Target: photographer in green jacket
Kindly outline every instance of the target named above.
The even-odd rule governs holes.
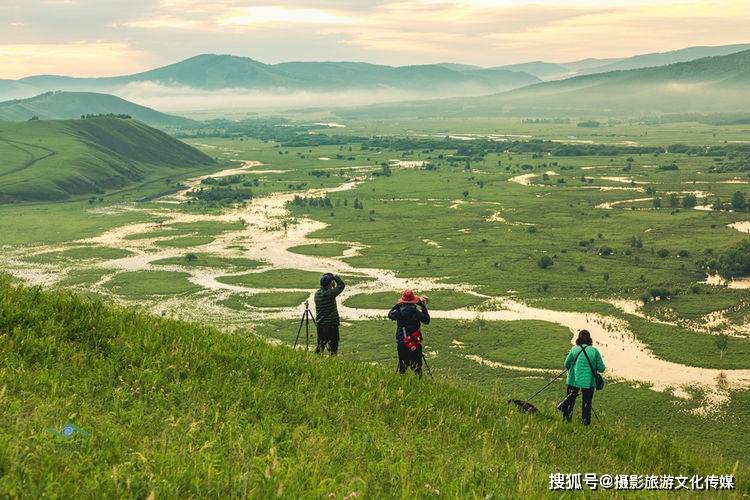
[[[331,273],[325,273],[320,280],[320,287],[315,293],[314,298],[316,309],[317,342],[316,353],[320,354],[328,348],[332,356],[338,353],[339,340],[339,330],[340,320],[338,312],[336,300],[337,296],[343,292],[346,286],[343,280],[338,276]]]
[[[606,368],[598,350],[592,346],[593,342],[590,333],[586,330],[581,330],[578,335],[576,345],[572,347],[565,360],[564,365],[568,370],[567,383],[567,396],[557,407],[566,421],[571,421],[577,396],[580,390],[583,396],[582,407],[582,422],[585,426],[591,423],[592,402],[596,386],[595,372],[604,372]]]

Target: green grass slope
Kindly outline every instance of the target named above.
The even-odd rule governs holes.
[[[737,475],[738,493],[747,493],[748,471],[738,465],[687,453],[659,436],[626,429],[612,423],[584,428],[577,424],[563,425],[555,415],[526,416],[510,409],[503,400],[441,382],[399,376],[374,366],[306,355],[281,346],[271,346],[254,337],[224,333],[205,327],[146,315],[65,293],[13,286],[0,277],[0,417],[0,496],[44,497],[187,497],[392,498],[426,497],[439,494],[449,498],[506,497],[538,498],[548,493],[548,477],[551,472],[582,472],[683,475],[724,473]],[[69,422],[83,430],[68,439],[51,434]]]
[[[0,102],[0,121],[25,121],[35,116],[43,120],[76,119],[83,115],[116,114],[125,114],[152,126],[163,127],[187,127],[196,126],[198,122],[185,118],[165,114],[111,95],[89,92],[67,92],[59,91],[41,94],[31,98]]]
[[[215,160],[162,132],[135,120],[111,118],[63,121],[35,121],[16,123],[0,123],[0,203],[24,201],[56,201],[84,195],[103,194],[109,190],[125,188],[136,182],[142,182],[212,165]]]

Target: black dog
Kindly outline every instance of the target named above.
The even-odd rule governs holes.
[[[525,413],[529,413],[533,414],[538,412],[538,409],[532,404],[521,400],[515,399],[509,399],[507,404],[513,404],[517,406],[519,410]]]

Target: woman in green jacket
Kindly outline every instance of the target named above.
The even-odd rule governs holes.
[[[582,411],[582,421],[584,425],[589,425],[591,421],[592,403],[596,385],[594,372],[604,372],[606,368],[600,354],[596,348],[592,346],[591,334],[586,330],[581,330],[576,341],[576,345],[572,347],[564,362],[564,366],[568,369],[567,384],[567,397],[557,407],[566,421],[571,421],[576,399],[580,390],[583,396]]]

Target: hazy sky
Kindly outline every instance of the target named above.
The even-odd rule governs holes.
[[[16,78],[33,74],[60,74],[84,76],[124,74],[174,62],[201,53],[232,53],[270,63],[294,60],[354,60],[397,65],[451,61],[490,66],[541,59],[560,62],[591,57],[615,57],[694,46],[750,42],[750,0],[533,0],[274,0],[0,0],[0,78]]]

